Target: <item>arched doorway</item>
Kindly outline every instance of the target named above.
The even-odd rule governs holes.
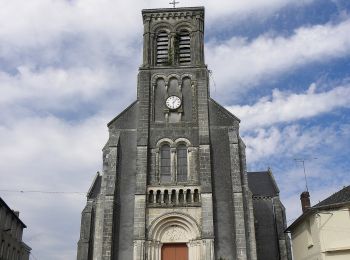
[[[147,250],[148,260],[201,260],[201,254],[202,246],[201,233],[198,225],[192,217],[181,213],[172,213],[170,214],[166,214],[153,221],[149,228],[148,237]]]

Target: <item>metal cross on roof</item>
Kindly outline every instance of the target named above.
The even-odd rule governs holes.
[[[176,8],[176,4],[179,4],[181,2],[177,2],[174,0],[168,4],[174,5],[173,6],[173,8]]]

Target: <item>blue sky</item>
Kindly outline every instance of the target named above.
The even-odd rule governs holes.
[[[3,1],[0,11],[0,141],[0,196],[13,208],[21,212],[21,217],[28,226],[23,239],[33,248],[35,259],[75,259],[76,245],[79,236],[80,214],[87,198],[79,194],[51,194],[6,192],[3,190],[87,191],[96,171],[101,170],[101,150],[107,139],[106,123],[136,99],[136,73],[141,62],[142,28],[141,9],[167,7],[169,1],[161,0],[140,1],[100,0],[27,0]],[[185,0],[179,6],[206,6],[206,62],[213,73],[211,81],[211,96],[241,119],[241,134],[247,146],[248,171],[260,171],[271,167],[281,191],[281,196],[286,207],[288,220],[292,220],[300,214],[299,195],[305,188],[302,165],[294,162],[294,158],[305,158],[312,203],[316,203],[350,183],[349,162],[350,138],[350,2],[346,0],[268,0],[222,1]]]

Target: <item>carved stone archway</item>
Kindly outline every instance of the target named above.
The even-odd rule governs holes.
[[[161,248],[164,243],[186,243],[188,247],[189,251],[189,259],[194,260],[201,260],[202,242],[200,229],[198,225],[195,220],[191,217],[185,214],[177,213],[172,213],[161,216],[152,222],[149,228],[148,237],[148,243],[146,244],[147,260],[161,260]]]

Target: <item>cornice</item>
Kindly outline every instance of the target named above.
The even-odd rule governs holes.
[[[142,10],[142,14],[143,18],[144,21],[149,20],[156,19],[154,20],[163,19],[179,18],[192,17],[190,18],[198,17],[202,19],[204,19],[204,7],[185,7],[183,8],[175,8],[153,9],[146,9]]]

